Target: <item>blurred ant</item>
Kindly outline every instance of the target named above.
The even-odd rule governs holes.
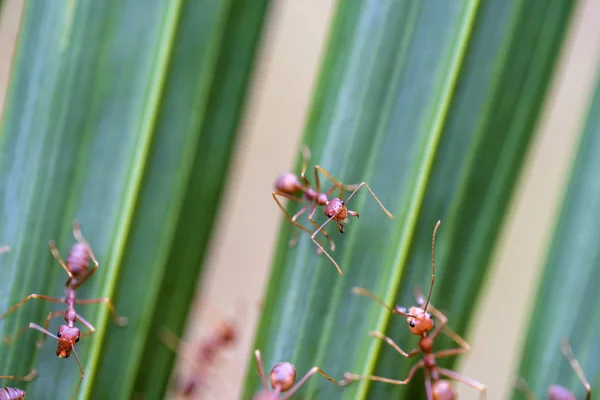
[[[204,385],[204,380],[208,374],[207,371],[215,362],[221,351],[234,345],[238,338],[238,332],[236,326],[231,321],[221,321],[214,329],[199,345],[195,353],[195,357],[190,354],[192,352],[178,350],[181,340],[170,330],[163,328],[159,336],[165,345],[181,357],[194,366],[198,373],[191,376],[186,380],[182,380],[178,386],[177,391],[188,399],[195,394],[198,387]]]
[[[586,390],[586,400],[590,400],[591,396],[591,387],[585,376],[583,371],[573,352],[568,339],[564,339],[561,343],[561,350],[563,354],[568,361],[582,383]],[[565,387],[560,385],[551,385],[548,390],[548,400],[576,400],[574,393]],[[527,400],[535,400],[535,397],[525,380],[521,378],[518,383],[517,388],[523,392]]]
[[[356,185],[344,185],[318,164],[314,167],[315,185],[314,190],[305,175],[310,155],[309,149],[304,147],[302,152],[303,158],[302,168],[300,176],[302,183],[294,173],[287,173],[280,175],[276,182],[272,195],[280,208],[290,222],[311,235],[311,239],[318,247],[318,252],[326,255],[334,265],[341,276],[342,274],[341,268],[320,243],[315,238],[319,232],[330,242],[330,251],[335,251],[335,243],[323,229],[331,220],[335,220],[340,234],[345,232],[342,222],[346,222],[348,215],[358,217],[358,212],[350,210],[346,207],[347,203],[361,187],[365,186],[389,218],[393,218],[392,214],[388,211],[370,188],[364,181]],[[281,196],[304,205],[295,215],[291,217],[280,202],[277,196]],[[296,221],[299,216],[306,212],[311,207],[308,217],[310,221],[317,229],[314,233]],[[326,192],[321,192],[318,171],[325,175],[334,185]],[[320,205],[324,207],[323,211],[328,220],[320,226],[314,221],[313,217],[316,210]],[[346,201],[343,200],[344,190],[352,192]],[[328,199],[339,188],[339,198]],[[297,239],[295,231],[290,245],[295,245]],[[294,196],[299,194],[303,196],[300,198]]]
[[[294,385],[296,378],[296,370],[293,364],[286,362],[278,362],[271,370],[269,376],[269,381],[274,391],[269,391],[269,387],[267,381],[262,362],[260,350],[256,349],[255,354],[258,366],[258,372],[260,376],[264,390],[254,396],[254,400],[285,400],[290,398],[295,393],[315,374],[319,373],[332,383],[339,386],[344,386],[350,382],[346,380],[337,381],[326,374],[323,370],[316,366],[312,367],[303,378]],[[280,394],[286,392],[281,398]]]
[[[30,294],[12,307],[5,313],[0,316],[0,320],[17,309],[31,299],[39,299],[55,303],[64,303],[67,307],[65,311],[58,311],[50,312],[46,319],[45,329],[32,322],[26,328],[22,329],[18,335],[28,328],[35,329],[57,340],[58,342],[56,354],[59,358],[68,358],[72,352],[77,360],[80,371],[80,379],[73,393],[75,395],[84,377],[84,372],[75,348],[75,343],[79,342],[80,338],[90,335],[96,331],[95,327],[75,311],[75,304],[83,304],[106,303],[113,319],[118,326],[126,326],[127,318],[117,316],[114,306],[109,298],[104,298],[76,300],[76,289],[84,283],[98,269],[99,265],[89,245],[82,235],[78,221],[73,221],[73,234],[78,243],[73,246],[67,258],[66,265],[60,256],[53,241],[49,242],[50,251],[59,263],[67,273],[68,279],[65,285],[65,295],[62,299],[38,294]],[[48,329],[50,320],[63,315],[67,323],[60,326],[56,335],[52,334]],[[79,329],[74,325],[77,320],[90,330],[81,334]],[[93,261],[94,267],[89,271],[89,257]],[[41,347],[44,341],[45,335],[37,345]]]
[[[3,387],[5,388],[0,388],[0,400],[21,400],[25,399],[26,392],[20,389],[7,387]],[[6,379],[23,381],[24,382],[28,382],[34,379],[37,375],[37,372],[34,368],[28,375],[23,377],[13,376],[0,376],[0,379]],[[0,249],[0,253],[7,251]]]
[[[432,273],[430,290],[426,302],[421,293],[417,293],[417,307],[412,307],[407,311],[405,307],[396,306],[393,310],[374,294],[364,289],[356,287],[352,289],[354,294],[366,296],[381,304],[388,310],[394,314],[402,315],[407,318],[408,327],[411,333],[420,337],[419,347],[407,353],[400,348],[392,339],[377,331],[370,332],[370,336],[383,340],[405,357],[410,358],[423,352],[423,358],[412,367],[406,379],[398,380],[375,376],[361,376],[346,372],[345,377],[347,381],[360,380],[373,380],[398,385],[404,385],[410,382],[417,370],[423,368],[425,372],[425,386],[428,400],[454,399],[456,395],[451,382],[439,377],[444,376],[464,383],[480,391],[480,398],[485,399],[486,386],[470,378],[465,377],[451,370],[436,366],[436,358],[448,357],[466,352],[470,350],[469,344],[457,334],[447,327],[447,317],[429,303],[434,281],[434,256],[435,236],[441,221],[438,221],[435,226],[432,239]],[[443,331],[451,339],[462,347],[432,352],[435,338]],[[439,325],[429,334],[435,325],[432,314],[440,321]]]

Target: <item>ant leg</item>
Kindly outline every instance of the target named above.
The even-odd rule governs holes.
[[[310,206],[310,203],[300,209],[291,219],[292,222],[295,222],[299,216],[300,216],[306,212]],[[290,247],[294,247],[297,243],[298,239],[298,235],[296,230],[292,230],[293,237],[291,241],[290,239],[289,245]]]
[[[471,347],[463,338],[450,328],[447,325],[448,320],[446,316],[430,304],[428,309],[434,316],[440,320],[440,323],[432,333],[430,336],[433,340],[442,332],[448,337],[463,348],[465,352],[470,350]]]
[[[308,161],[309,161],[311,157],[311,153],[309,148],[305,145],[304,145],[301,152],[303,160],[302,164],[301,175],[300,173],[301,178],[307,187],[311,187],[309,182],[305,176],[306,170],[308,165]]]
[[[359,185],[345,185],[341,182],[332,176],[330,173],[320,166],[316,165],[315,168],[315,176],[318,179],[317,171],[320,171],[324,175],[332,182],[334,186],[327,191],[326,194],[329,197],[335,190],[339,188],[340,192],[339,197],[341,201],[343,198],[343,191],[352,191],[356,189]]]
[[[284,214],[287,220],[299,228],[308,233],[313,233],[309,229],[300,224],[291,217],[276,196],[280,196],[296,202],[301,203],[305,201],[304,199],[299,199],[293,196],[289,195],[285,193],[275,191],[272,192],[272,196],[280,209]]]
[[[284,214],[287,220],[307,233],[312,234],[312,231],[302,225],[296,221],[290,216],[281,203],[277,197],[278,196],[284,197],[290,200],[295,201],[300,203],[306,200],[299,199],[288,194],[274,191],[276,192],[272,192],[272,195],[277,204],[280,209]],[[290,242],[290,246],[295,245],[296,237],[296,233],[294,232],[294,238]]]
[[[78,383],[71,396],[71,399],[75,398],[75,395],[79,389],[81,384],[84,377],[84,371],[81,364],[80,360],[74,346],[72,346],[72,350],[74,354],[80,370],[80,378]]]
[[[449,349],[439,351],[434,353],[435,357],[438,358],[450,357],[451,356],[457,355],[468,352],[469,349],[462,347],[459,348]]]
[[[403,355],[404,357],[409,358],[421,353],[421,349],[420,348],[416,348],[411,351],[408,353],[404,352],[392,339],[377,331],[372,331],[368,334],[372,337],[374,337],[383,340],[388,344],[393,347],[396,351]]]
[[[450,378],[463,383],[476,389],[480,391],[480,399],[483,400],[486,398],[486,393],[487,387],[479,382],[450,370],[440,367],[436,367],[437,371],[442,375],[444,375]]]
[[[520,390],[526,399],[527,400],[536,400],[536,398],[531,389],[524,378],[521,377],[518,382],[516,386],[517,390]]]
[[[339,386],[344,386],[351,382],[344,379],[338,382],[326,374],[323,370],[316,366],[312,367],[308,373],[289,390],[281,399],[286,400],[290,398],[294,393],[298,391],[301,386],[306,383],[306,381],[316,373],[319,373],[332,383]]]
[[[0,376],[0,379],[18,380],[19,381],[28,382],[34,379],[38,374],[36,369],[33,369],[29,374],[23,377],[10,375],[11,376]]]
[[[398,385],[404,385],[410,382],[417,370],[424,367],[424,362],[425,361],[421,360],[415,364],[411,369],[406,379],[404,380],[397,380],[376,376],[370,375],[372,376],[361,376],[354,374],[349,373],[345,373],[345,377],[347,381],[360,380],[369,380],[376,381]]]
[[[58,303],[62,303],[63,299],[56,298],[38,294],[30,294],[23,299],[12,307],[6,312],[4,314],[0,315],[0,320],[4,319],[6,315],[7,315],[14,311],[31,299],[39,299],[51,302]]]
[[[81,243],[85,245],[87,251],[89,256],[94,264],[94,266],[89,273],[85,275],[82,279],[78,280],[77,283],[72,286],[75,289],[82,285],[86,280],[94,274],[99,267],[99,264],[91,248],[90,244],[86,241],[81,232],[80,226],[77,221],[73,221],[73,234],[76,240]]]
[[[569,340],[565,338],[561,342],[561,350],[566,359],[568,360],[571,366],[586,389],[587,394],[586,396],[586,400],[590,400],[591,396],[591,387],[585,376],[582,368],[580,364],[576,358],[572,350]]]
[[[56,311],[54,312],[50,312],[47,317],[46,319],[45,328],[47,330],[49,330],[49,323],[51,319],[64,315],[64,311]],[[37,343],[37,348],[41,348],[45,342],[46,336],[43,336]]]
[[[162,343],[180,357],[184,359],[188,363],[195,369],[199,371],[200,369],[196,360],[193,356],[195,354],[192,348],[189,344],[185,343],[171,330],[166,328],[163,328],[159,331],[158,336]],[[187,348],[184,351],[178,350],[182,347]]]
[[[335,251],[335,243],[327,233],[326,231],[322,230],[321,231],[321,232],[329,242],[330,244],[330,249],[332,252]],[[316,210],[316,205],[315,205],[309,214],[308,219],[309,217],[310,222],[317,228],[319,228],[319,225],[314,221],[313,217]]]
[[[59,340],[58,336],[57,336],[53,334],[47,330],[32,322],[30,324],[29,322],[28,328],[31,328],[39,331],[57,340]]]
[[[98,298],[96,299],[92,299],[76,300],[75,303],[78,304],[85,304],[106,303],[108,307],[114,322],[119,326],[123,326],[127,325],[128,321],[127,317],[118,316],[116,312],[115,308],[112,302],[109,298]]]
[[[431,379],[431,375],[427,372],[425,372],[425,384],[427,399],[429,400],[433,400],[433,395]]]
[[[67,274],[69,278],[69,283],[68,281],[67,286],[70,282],[71,279],[72,281],[73,276],[70,270],[69,270],[61,257],[54,241],[50,241],[49,243],[49,247],[52,254],[55,259],[56,259]]]
[[[80,337],[84,337],[88,336],[92,334],[96,331],[96,328],[88,321],[84,318],[78,314],[76,312],[76,319],[78,320],[90,330],[81,334]]]
[[[257,361],[258,369],[258,373],[261,379],[265,391],[268,391],[269,389],[267,382],[266,376],[264,371],[260,350],[256,349],[258,350],[255,350],[255,357]]]
[[[428,306],[428,311],[430,311],[432,315],[436,317],[440,322],[429,336],[434,339],[443,331],[449,337],[462,347],[470,349],[468,343],[452,330],[447,327],[448,318],[440,311],[432,305],[430,303]],[[423,297],[418,297],[417,300],[418,305],[422,307],[424,301]]]
[[[356,188],[349,196],[345,203],[347,203],[362,186],[366,187],[367,189],[371,194],[377,202],[379,205],[389,218],[393,219],[393,215],[386,209],[371,189],[366,183],[367,182],[361,182]],[[358,216],[358,213],[356,213],[356,216]]]
[[[342,275],[342,273],[341,269],[337,263],[335,261],[323,247],[321,244],[316,241],[315,236],[324,228],[326,224],[330,222],[335,216],[334,216],[330,218],[324,223],[311,235],[311,239],[321,250],[330,260],[333,263],[337,270],[340,275]]]

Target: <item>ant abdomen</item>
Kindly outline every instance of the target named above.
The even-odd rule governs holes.
[[[280,362],[273,367],[270,373],[270,383],[273,388],[280,388],[281,392],[285,392],[291,389],[296,379],[296,369],[291,363],[287,362]]]
[[[25,399],[25,391],[19,389],[13,388],[2,388],[0,391],[0,400],[21,400]]]
[[[74,276],[78,276],[88,271],[89,265],[89,260],[88,249],[86,245],[82,243],[76,243],[72,248],[67,258],[67,264],[70,271]]]
[[[303,186],[296,175],[292,173],[285,173],[280,175],[276,181],[275,186],[275,190],[288,194],[293,194],[299,191],[303,190]]]
[[[456,396],[451,382],[445,379],[441,379],[433,383],[432,394],[433,400],[455,400]]]
[[[576,400],[575,395],[568,389],[560,385],[551,385],[548,390],[548,400]]]

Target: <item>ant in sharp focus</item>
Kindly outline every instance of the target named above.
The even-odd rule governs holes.
[[[348,384],[349,380],[336,381],[325,373],[321,368],[314,366],[294,385],[296,378],[296,370],[293,364],[286,362],[279,362],[270,370],[269,379],[272,389],[274,390],[270,391],[262,362],[260,350],[256,349],[255,354],[258,366],[258,370],[264,390],[254,396],[254,400],[287,400],[303,386],[314,374],[319,373],[332,383],[339,386],[344,386]],[[280,396],[283,392],[284,395]]]
[[[191,397],[195,394],[198,387],[204,385],[207,374],[209,368],[213,366],[217,358],[224,349],[232,347],[236,342],[238,338],[238,331],[236,325],[230,321],[221,321],[213,330],[199,345],[196,351],[178,350],[181,340],[170,330],[163,328],[159,336],[165,345],[186,360],[189,364],[194,366],[197,372],[186,380],[182,380],[178,387],[178,392],[187,398]]]
[[[392,214],[388,211],[370,188],[364,181],[356,185],[344,185],[318,164],[314,168],[315,188],[312,187],[305,175],[310,155],[309,149],[305,146],[302,153],[303,157],[302,169],[300,176],[302,183],[294,173],[285,173],[279,176],[275,184],[275,190],[271,193],[274,199],[288,220],[293,224],[311,235],[311,239],[318,247],[318,252],[326,255],[334,265],[341,276],[341,268],[320,243],[315,239],[319,232],[329,241],[331,251],[335,251],[335,245],[332,239],[323,229],[330,221],[335,220],[340,234],[345,232],[342,222],[346,222],[348,216],[360,217],[357,211],[350,210],[346,207],[347,203],[361,187],[365,186],[389,218],[393,218]],[[278,195],[305,205],[293,216],[289,215],[279,200]],[[297,222],[297,218],[306,212],[310,208],[308,219],[318,229],[313,232]],[[319,170],[334,184],[327,192],[321,192],[319,176]],[[316,210],[320,205],[324,207],[323,212],[328,219],[320,226],[315,222],[313,217]],[[339,197],[329,200],[330,196],[339,188]],[[344,202],[343,198],[344,190],[352,192]],[[296,241],[296,232],[289,245],[294,245]],[[302,197],[296,197],[299,193]]]
[[[563,339],[561,343],[561,350],[563,354],[568,361],[582,383],[586,390],[586,400],[590,400],[591,396],[591,387],[585,376],[583,371],[573,352],[568,339]],[[573,392],[564,386],[554,384],[550,386],[548,390],[548,400],[577,400]],[[520,391],[521,389],[527,400],[535,400],[535,397],[525,380],[521,378],[517,386]]]
[[[67,307],[65,311],[58,311],[50,312],[46,318],[45,329],[32,322],[25,329],[30,328],[35,329],[57,340],[58,342],[56,354],[59,358],[68,358],[72,352],[77,360],[80,371],[80,379],[73,393],[76,393],[84,377],[84,371],[74,346],[83,337],[90,335],[96,331],[94,326],[75,311],[75,304],[85,304],[106,303],[113,319],[118,326],[126,326],[127,318],[117,316],[114,306],[109,298],[86,299],[80,300],[76,299],[76,289],[89,279],[99,267],[98,263],[89,244],[83,239],[78,221],[73,221],[73,233],[77,242],[72,248],[65,263],[60,256],[54,242],[50,240],[49,245],[52,254],[66,272],[68,277],[65,287],[65,295],[62,299],[39,294],[30,294],[12,307],[5,313],[0,316],[0,321],[31,299],[39,299],[55,303],[64,303]],[[56,335],[52,334],[48,329],[50,320],[63,315],[66,323],[60,326]],[[80,329],[75,326],[77,320],[90,330],[80,334]],[[89,270],[89,258],[94,263],[94,267]],[[44,336],[38,345],[43,344]]]
[[[346,372],[345,377],[347,381],[360,380],[373,380],[398,385],[404,385],[410,382],[417,370],[423,368],[425,372],[425,386],[428,400],[455,399],[455,391],[450,381],[439,377],[444,376],[464,383],[480,391],[481,400],[485,398],[486,386],[470,378],[465,377],[454,371],[436,366],[436,358],[448,357],[467,352],[470,348],[469,344],[457,334],[447,327],[447,317],[429,303],[434,281],[434,256],[435,236],[441,221],[438,221],[434,229],[432,240],[432,271],[430,291],[426,301],[420,293],[417,294],[417,307],[412,307],[407,311],[405,307],[397,306],[393,309],[372,293],[364,289],[357,287],[353,288],[353,293],[371,298],[382,305],[391,312],[406,317],[410,332],[415,335],[420,336],[419,347],[407,353],[400,348],[392,339],[377,331],[370,332],[370,336],[383,340],[405,357],[410,358],[423,352],[423,358],[412,367],[406,379],[402,380],[397,380],[376,376],[361,376]],[[462,347],[432,352],[435,338],[442,332],[457,343]],[[439,321],[438,326],[430,333],[434,326],[433,314]]]

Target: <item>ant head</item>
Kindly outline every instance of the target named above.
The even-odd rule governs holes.
[[[433,399],[438,400],[451,400],[456,398],[456,394],[450,381],[443,379],[441,379],[434,382],[432,389],[432,395]]]
[[[232,323],[226,321],[222,321],[217,327],[217,334],[223,344],[230,344],[234,342],[237,338],[237,331]]]
[[[422,309],[418,307],[411,307],[408,312],[407,321],[410,332],[416,335],[422,335],[427,332],[433,329],[434,323],[433,319],[430,313],[426,312]]]
[[[298,178],[295,174],[291,173],[285,173],[280,175],[276,181],[275,185],[275,189],[283,193],[292,194],[298,191],[302,186]]]
[[[325,217],[332,218],[337,221],[342,221],[346,219],[348,215],[348,210],[345,205],[345,202],[338,198],[334,198],[325,205],[324,210]]]
[[[287,362],[280,362],[273,367],[270,373],[270,382],[273,388],[279,388],[283,392],[288,391],[293,385],[295,381],[296,377],[296,372],[295,368],[291,363]]]
[[[560,385],[551,385],[548,390],[548,398],[552,400],[576,400],[575,395],[568,389]]]
[[[67,325],[60,325],[57,335],[58,339],[58,344],[56,354],[59,358],[68,358],[70,355],[75,343],[79,341],[80,337],[80,332],[79,328],[75,327],[71,327]]]

